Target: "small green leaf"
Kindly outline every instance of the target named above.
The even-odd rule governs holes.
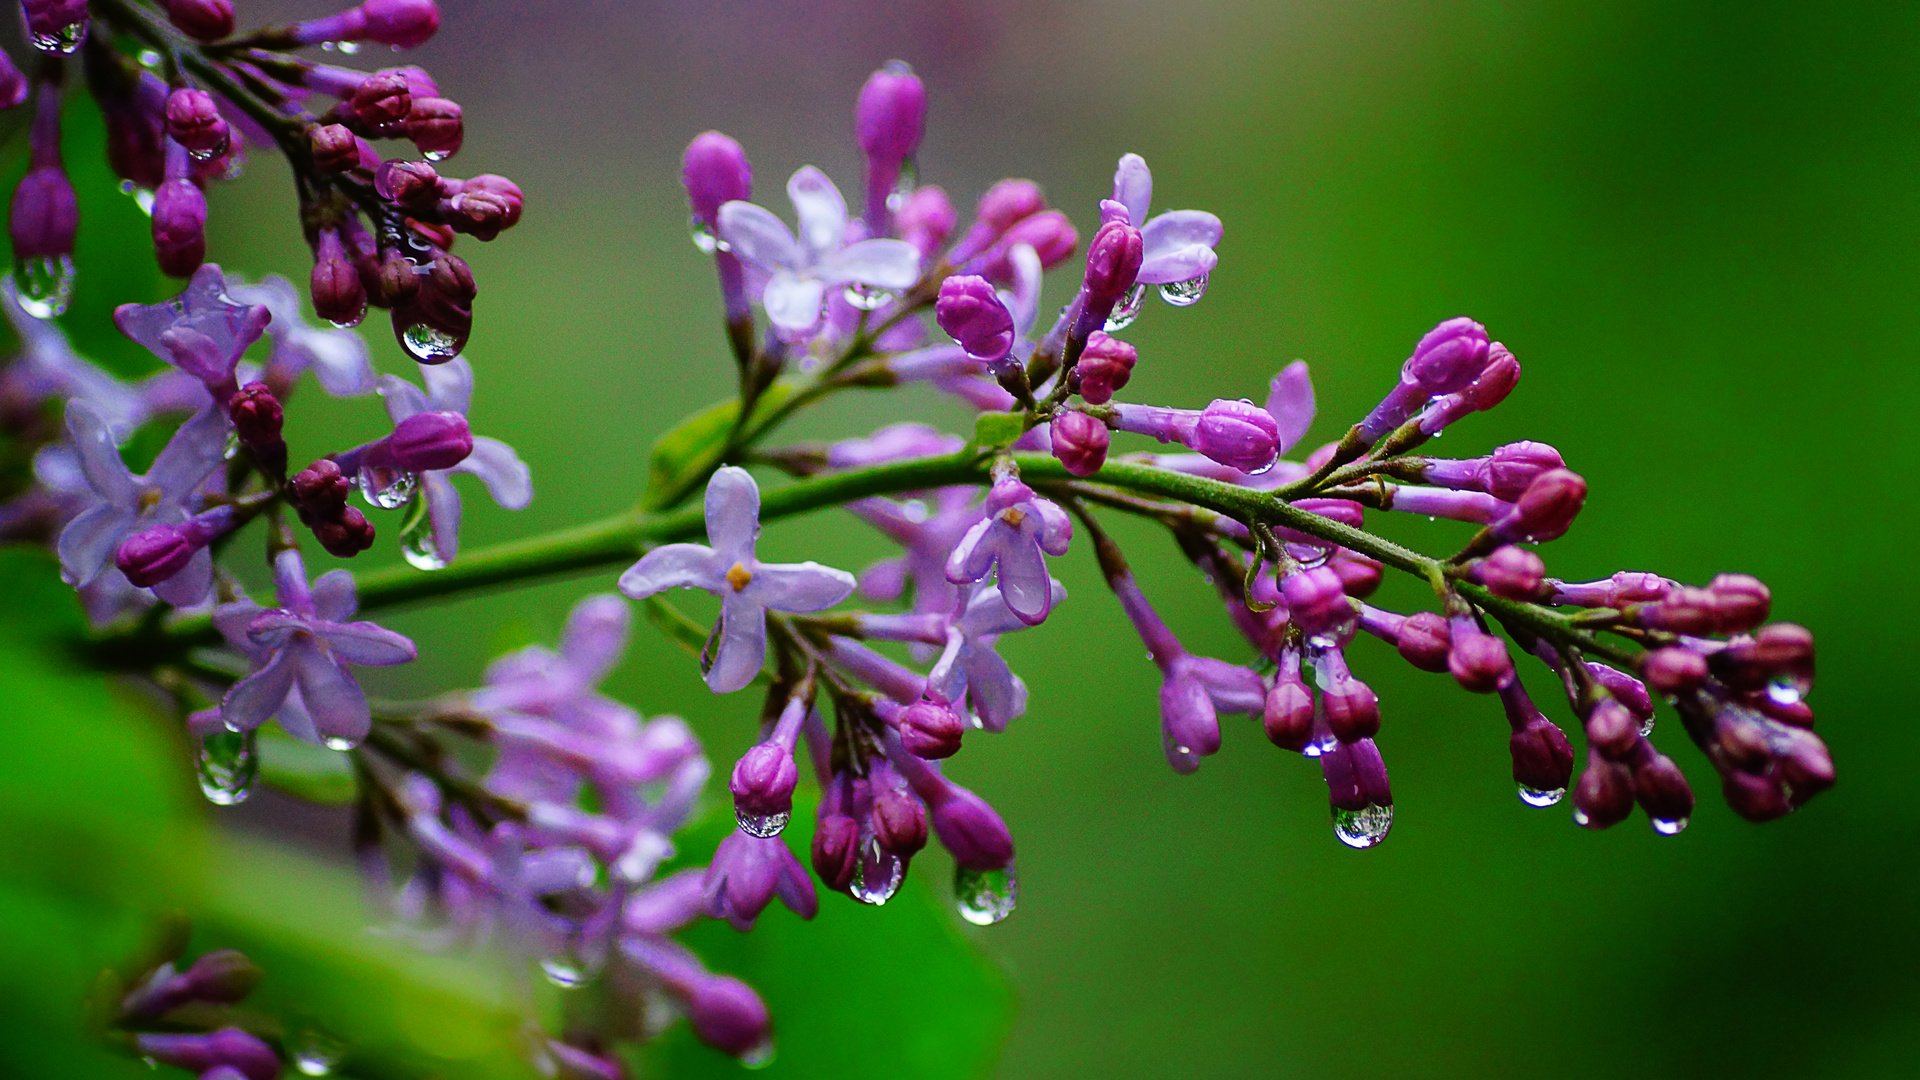
[[[656,441],[650,454],[648,488],[643,504],[650,509],[662,509],[675,503],[693,483],[723,463],[718,459],[739,414],[739,399],[728,399],[716,403],[692,415],[665,433]],[[766,388],[754,406],[756,414],[763,414],[781,406],[798,391],[790,380],[781,380]]]
[[[978,416],[972,444],[979,449],[998,449],[1012,446],[1027,430],[1025,417],[1017,413],[989,412]]]

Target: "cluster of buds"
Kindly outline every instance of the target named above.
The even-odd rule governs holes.
[[[317,1030],[283,1031],[280,1024],[249,1014],[242,1005],[262,979],[262,971],[244,954],[228,948],[205,953],[187,964],[182,958],[189,934],[183,921],[166,924],[157,940],[125,971],[110,972],[98,995],[99,1020],[136,1055],[150,1063],[184,1070],[207,1080],[275,1080],[283,1074],[283,1059],[291,1057],[300,1072],[329,1071],[341,1056],[335,1042]]]
[[[369,306],[390,309],[395,336],[415,360],[434,365],[456,357],[469,337],[476,286],[466,262],[452,252],[456,233],[489,241],[521,218],[521,189],[502,176],[442,177],[435,165],[458,152],[464,137],[462,111],[419,66],[396,67],[368,73],[302,58],[300,50],[322,46],[346,51],[362,43],[409,50],[429,40],[441,18],[435,0],[368,0],[331,16],[238,34],[230,0],[169,0],[161,12],[133,0],[22,0],[30,40],[43,53],[30,78],[0,56],[0,108],[34,101],[30,167],[13,198],[10,222],[16,262],[14,278],[22,307],[44,319],[64,312],[73,288],[77,201],[60,156],[60,111],[69,58],[78,53],[82,80],[106,117],[109,164],[150,215],[155,256],[164,273],[187,278],[206,261],[207,185],[237,175],[249,146],[283,154],[296,176],[302,226],[314,256],[310,290],[314,311],[340,327],[359,323]],[[416,157],[382,158],[379,141],[401,141]],[[131,54],[116,48],[123,40],[138,46]]]

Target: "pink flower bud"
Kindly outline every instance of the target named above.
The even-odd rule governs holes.
[[[923,697],[900,711],[897,718],[897,726],[903,744],[909,752],[920,758],[932,760],[950,757],[959,750],[964,732],[964,725],[959,716],[949,705]]]
[[[976,210],[976,222],[1002,234],[1016,223],[1043,212],[1046,208],[1045,198],[1039,186],[1031,180],[1011,178],[996,182],[982,195]]]
[[[359,138],[345,126],[340,124],[325,124],[312,127],[309,136],[309,148],[315,170],[324,175],[336,175],[358,167],[362,164],[361,144]]]
[[[1118,302],[1135,283],[1144,256],[1144,242],[1139,230],[1124,222],[1112,221],[1101,226],[1090,243],[1083,285],[1085,311],[1104,321]]]
[[[190,88],[177,88],[170,93],[165,108],[167,133],[197,158],[204,159],[223,153],[228,147],[230,139],[229,129],[212,96],[204,91]]]
[[[943,189],[935,185],[927,185],[918,188],[908,197],[895,216],[895,229],[900,238],[911,244],[925,257],[929,257],[939,250],[952,235],[957,225],[957,213]]]
[[[1625,819],[1633,809],[1633,793],[1631,775],[1625,768],[1591,754],[1574,791],[1575,821],[1584,827],[1597,830],[1608,828]]]
[[[184,177],[165,181],[155,193],[152,206],[151,229],[156,258],[163,273],[176,277],[188,277],[205,261],[207,208],[204,194],[194,182]]]
[[[1512,732],[1509,742],[1513,778],[1517,784],[1537,792],[1551,792],[1564,789],[1570,784],[1573,762],[1573,750],[1564,732],[1557,726],[1541,717],[1537,717]]]
[[[1309,689],[1298,673],[1297,659],[1291,674],[1283,669],[1266,695],[1263,712],[1263,725],[1269,740],[1282,749],[1298,752],[1311,741],[1314,715],[1314,701]]]
[[[875,796],[871,816],[876,838],[882,849],[901,858],[909,858],[924,848],[928,837],[928,824],[924,805],[919,798],[903,788],[890,788]]]
[[[710,226],[714,222],[719,206],[728,201],[748,200],[751,196],[752,176],[750,164],[741,145],[729,136],[716,131],[707,131],[695,137],[684,152],[682,166],[682,180],[695,217]]]
[[[811,847],[811,862],[816,874],[825,886],[836,891],[845,892],[850,885],[858,865],[859,828],[854,819],[842,814],[823,814],[818,819]]]
[[[1090,336],[1072,374],[1076,390],[1090,404],[1105,404],[1127,383],[1138,356],[1137,348],[1131,344],[1096,330]]]
[[[338,230],[324,227],[318,233],[314,250],[314,264],[310,277],[310,294],[316,314],[338,326],[356,325],[364,316],[368,303],[366,291],[358,269],[346,251]]]
[[[1700,686],[1708,678],[1708,663],[1706,658],[1689,649],[1678,647],[1667,647],[1651,651],[1642,662],[1641,672],[1648,686],[1662,694],[1673,695],[1687,692]]]
[[[915,154],[923,135],[927,109],[927,97],[924,85],[907,64],[898,60],[890,62],[872,74],[861,89],[856,104],[855,130],[859,145],[868,157],[878,162],[890,162],[896,172],[901,163]]]
[[[1419,612],[1407,617],[1399,628],[1396,647],[1401,656],[1418,669],[1435,673],[1446,672],[1449,668],[1451,637],[1446,619],[1434,612]]]
[[[388,452],[397,467],[410,471],[431,471],[451,468],[467,458],[473,450],[473,440],[467,419],[457,411],[420,412],[401,421],[387,441]]]
[[[1509,544],[1498,549],[1474,565],[1474,576],[1496,595],[1515,600],[1535,600],[1544,593],[1545,567],[1543,560],[1536,553]]]
[[[1507,541],[1545,542],[1564,535],[1581,509],[1587,492],[1586,482],[1577,474],[1567,469],[1553,469],[1541,474],[1530,484],[1507,514],[1491,526],[1494,536]]]
[[[1051,451],[1069,473],[1081,477],[1093,475],[1104,463],[1109,449],[1110,433],[1105,423],[1085,413],[1069,410],[1057,414],[1050,424]]]
[[[405,120],[406,137],[428,158],[437,160],[452,156],[462,147],[464,135],[462,109],[455,101],[441,97],[414,98]]]
[[[1547,472],[1565,467],[1560,452],[1548,444],[1531,441],[1522,441],[1497,447],[1485,462],[1485,490],[1499,499],[1510,502],[1518,500],[1538,477]]]
[[[987,278],[975,275],[954,275],[943,280],[935,305],[936,323],[974,360],[994,365],[1007,358],[1011,351],[1015,335],[1012,317]]]
[[[779,742],[769,741],[754,745],[739,758],[732,771],[729,786],[734,799],[736,812],[743,820],[750,818],[766,819],[791,814],[793,793],[798,781],[798,769],[791,749]]]
[[[170,524],[160,524],[135,532],[121,543],[115,554],[115,564],[134,586],[144,588],[151,587],[170,579],[184,569],[203,545],[195,544],[185,528]]]
[[[231,0],[164,0],[169,22],[184,34],[199,41],[215,41],[232,35],[236,26],[236,18]]]
[[[1499,689],[1514,677],[1512,663],[1504,641],[1479,629],[1469,616],[1456,616],[1450,622],[1451,641],[1447,668],[1461,686],[1471,692],[1490,693]]]
[[[1216,399],[1203,411],[1188,443],[1193,450],[1220,464],[1252,474],[1264,472],[1277,460],[1279,449],[1279,431],[1271,415],[1252,403],[1234,399]]]

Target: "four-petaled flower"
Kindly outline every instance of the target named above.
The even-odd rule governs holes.
[[[760,503],[758,487],[745,469],[724,467],[715,472],[705,494],[705,518],[710,546],[687,543],[664,545],[649,552],[619,578],[619,589],[632,598],[641,599],[671,588],[699,588],[719,596],[722,602],[711,655],[703,657],[709,687],[719,694],[746,687],[762,669],[766,647],[766,611],[771,610],[798,613],[815,612],[835,605],[851,594],[856,581],[849,573],[810,562],[795,564],[761,563],[755,555]]]
[[[441,562],[451,562],[456,554],[462,511],[461,497],[451,481],[455,473],[477,477],[500,506],[510,510],[523,510],[532,500],[531,472],[508,444],[492,437],[473,436],[471,454],[450,469],[422,471],[418,476],[430,528],[427,540],[431,555]],[[380,377],[380,391],[394,425],[423,412],[454,412],[464,415],[472,405],[473,373],[466,359],[457,357],[445,364],[424,367],[425,393],[406,380],[393,376]]]
[[[348,665],[389,666],[413,661],[417,653],[412,640],[367,621],[349,622],[358,605],[351,574],[337,570],[321,575],[309,588],[304,565],[297,551],[289,548],[275,556],[274,571],[279,608],[263,609],[247,601],[222,606],[216,618],[235,630],[242,625],[254,671],[234,684],[221,703],[221,720],[233,731],[251,730],[280,714],[296,690],[317,736],[331,747],[349,749],[365,737],[371,725],[369,704]]]
[[[266,331],[273,347],[267,364],[268,381],[273,384],[290,383],[301,373],[310,369],[324,390],[335,397],[355,397],[375,390],[375,374],[365,340],[355,332],[312,325],[303,318],[303,299],[290,281],[278,275],[269,275],[256,284],[229,284],[227,294],[240,303],[265,307],[272,315]]]
[[[76,400],[67,407],[67,431],[91,497],[59,535],[57,550],[64,578],[77,588],[95,581],[123,541],[140,527],[156,524],[176,524],[186,520],[202,482],[222,463],[228,425],[223,413],[208,408],[182,424],[144,476],[134,477],[125,465],[108,423],[88,405]],[[212,583],[212,560],[207,551],[201,549],[181,572],[155,586],[155,593],[176,606],[194,605],[204,599]]]
[[[1190,281],[1204,277],[1216,266],[1218,257],[1214,250],[1222,240],[1223,227],[1218,217],[1209,212],[1193,210],[1168,211],[1149,219],[1153,182],[1148,166],[1139,155],[1129,153],[1121,158],[1115,173],[1112,199],[1125,207],[1129,222],[1141,230],[1144,247],[1143,261],[1135,280],[1142,284],[1159,285]]]
[[[267,307],[239,302],[229,294],[225,277],[218,266],[210,263],[199,267],[180,296],[154,305],[125,304],[115,310],[114,320],[121,332],[163,360],[199,380],[215,395],[217,403],[224,406],[234,387],[236,369],[241,355],[263,334],[272,317]]]
[[[967,531],[950,555],[946,567],[947,579],[956,584],[982,581],[997,567],[997,584],[1008,609],[1029,626],[1044,622],[1053,604],[1052,584],[1041,553],[1058,557],[1066,553],[1072,536],[1072,521],[1058,505],[1037,495],[1026,485],[1013,477],[996,481],[987,498],[984,518]]]
[[[1028,628],[1027,621],[1009,609],[997,588],[977,588],[961,613],[947,622],[947,647],[928,675],[928,687],[956,707],[968,706],[983,729],[999,732],[1025,712],[1027,689],[994,648],[999,635]],[[1049,581],[1049,606],[1063,601],[1067,592],[1057,581]]]
[[[798,237],[772,212],[751,202],[733,201],[722,204],[717,213],[717,235],[738,258],[770,275],[762,292],[763,305],[776,329],[790,339],[804,338],[820,324],[829,288],[848,285],[895,293],[913,286],[920,276],[920,254],[911,244],[899,239],[873,238],[847,244],[848,218],[846,201],[828,177],[818,169],[808,165],[795,173],[786,187],[797,215]]]
[[[804,919],[814,918],[819,906],[812,879],[780,837],[758,837],[736,830],[720,843],[704,876],[702,894],[709,916],[726,920],[739,931],[749,931],[760,914],[776,896]]]

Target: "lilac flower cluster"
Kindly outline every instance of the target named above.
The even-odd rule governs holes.
[[[125,1037],[132,1052],[155,1067],[163,1065],[185,1070],[207,1080],[275,1080],[283,1074],[283,1057],[291,1054],[301,1072],[330,1070],[337,1057],[331,1040],[317,1032],[303,1031],[285,1039],[240,1007],[261,980],[262,972],[245,954],[229,949],[207,952],[183,967],[181,957],[185,944],[185,925],[176,925],[134,972],[116,973],[112,991],[102,1003],[108,1014],[100,1018]]]
[[[295,171],[301,225],[315,258],[309,287],[315,311],[338,326],[356,325],[370,305],[389,309],[396,338],[417,361],[442,364],[459,353],[469,337],[476,286],[466,262],[452,252],[456,233],[488,241],[520,219],[524,197],[514,182],[490,173],[463,179],[441,176],[435,164],[458,152],[464,137],[462,109],[417,65],[368,73],[301,58],[298,51],[314,45],[349,53],[364,43],[406,50],[429,40],[441,18],[435,0],[369,0],[325,18],[238,34],[231,0],[169,0],[159,12],[140,0],[21,0],[29,38],[41,55],[29,76],[0,55],[0,109],[33,102],[30,168],[13,195],[10,223],[18,301],[37,318],[64,312],[73,287],[78,204],[61,159],[61,104],[76,53],[85,87],[105,114],[109,165],[151,218],[155,257],[165,273],[187,278],[206,260],[207,186],[239,174],[249,146],[278,151]],[[421,160],[380,156],[378,140],[403,140]],[[117,43],[131,40],[140,48],[125,54]]]

